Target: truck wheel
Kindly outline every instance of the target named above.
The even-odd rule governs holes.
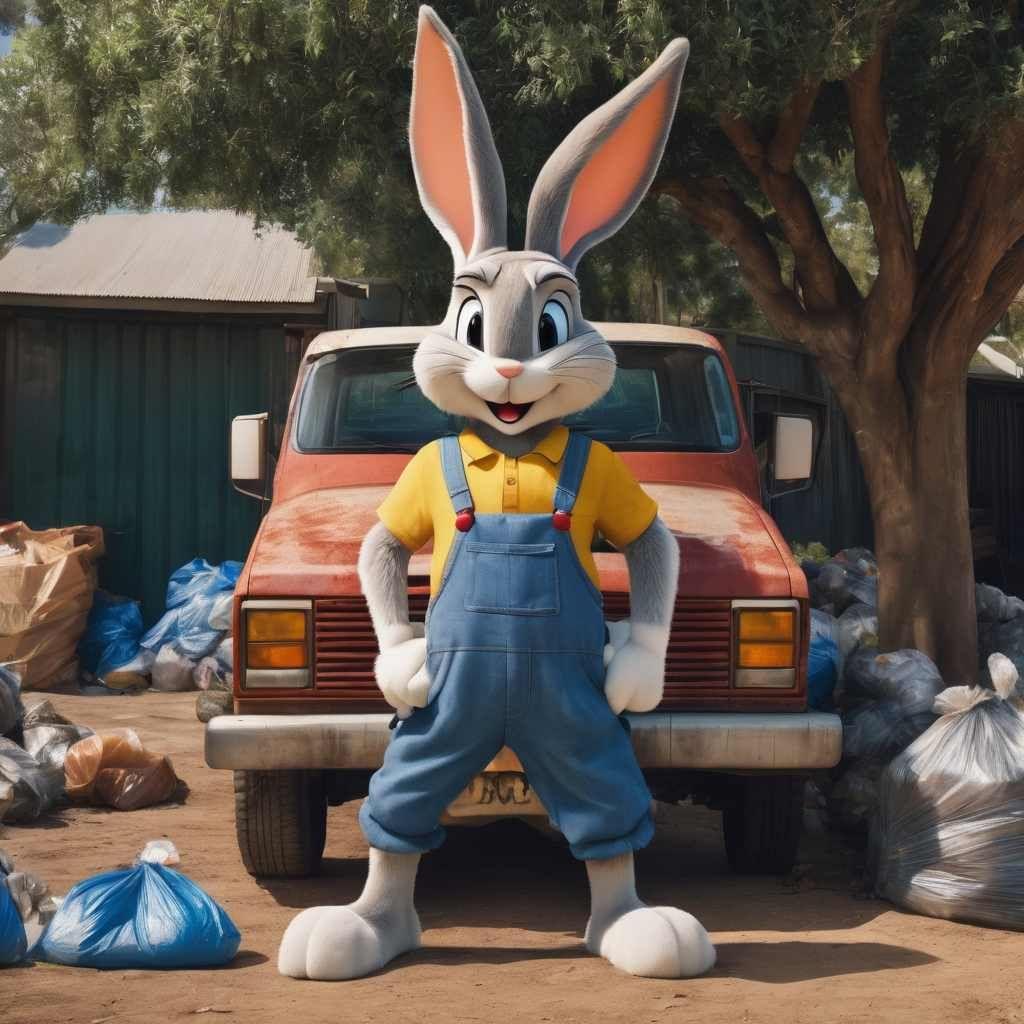
[[[318,872],[326,836],[327,802],[322,774],[314,771],[240,771],[234,773],[236,831],[239,849],[245,869],[254,877],[302,877]]]
[[[796,860],[802,828],[804,780],[799,777],[781,776],[777,777],[749,777],[738,780],[734,798],[723,811],[723,831],[728,862],[735,872],[748,874],[785,874],[791,870]]]

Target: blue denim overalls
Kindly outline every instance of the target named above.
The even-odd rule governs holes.
[[[622,721],[612,712],[604,695],[604,625],[601,596],[581,565],[567,528],[589,455],[589,437],[571,433],[554,497],[554,514],[474,514],[458,437],[440,439],[444,477],[459,524],[438,592],[432,597],[427,616],[427,664],[431,682],[427,705],[397,725],[381,768],[372,778],[359,820],[370,845],[394,853],[421,853],[438,847],[445,836],[438,820],[448,805],[506,744],[519,756],[530,784],[579,859],[608,858],[646,846],[653,834],[650,796]]]

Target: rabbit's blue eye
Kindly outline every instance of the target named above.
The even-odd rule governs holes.
[[[540,351],[546,351],[566,341],[568,337],[568,317],[564,307],[559,301],[553,299],[546,301],[538,323],[538,342]]]
[[[475,297],[466,299],[463,303],[459,311],[456,329],[456,338],[461,342],[482,351],[483,347],[483,313],[481,301]]]

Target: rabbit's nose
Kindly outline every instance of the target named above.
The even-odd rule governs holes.
[[[496,364],[495,368],[500,375],[508,379],[514,378],[520,375],[523,371],[523,363],[515,361],[506,361],[500,364]]]

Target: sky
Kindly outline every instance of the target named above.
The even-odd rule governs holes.
[[[11,36],[9,35],[0,33],[0,56],[4,56],[10,51],[11,45]]]

